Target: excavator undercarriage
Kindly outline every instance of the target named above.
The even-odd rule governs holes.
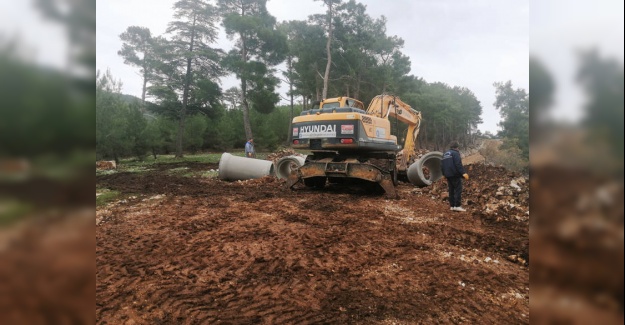
[[[396,197],[395,185],[397,184],[397,173],[396,162],[394,153],[383,153],[371,154],[366,157],[333,153],[331,152],[315,152],[313,155],[307,156],[305,164],[291,174],[287,182],[287,186],[291,188],[300,181],[307,187],[322,188],[326,185],[326,181],[333,183],[344,183],[350,181],[364,181],[377,185],[390,197]]]

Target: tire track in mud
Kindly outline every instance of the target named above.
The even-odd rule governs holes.
[[[334,193],[285,191],[274,184],[269,184],[256,191],[243,186],[207,187],[211,195],[199,196],[205,189],[190,196],[170,196],[152,209],[139,206],[119,207],[118,222],[101,225],[96,232],[97,294],[96,315],[98,324],[133,322],[140,324],[265,323],[311,324],[316,323],[375,323],[390,319],[408,322],[431,322],[454,323],[465,321],[484,322],[513,318],[524,306],[504,306],[489,297],[528,280],[522,275],[515,279],[458,262],[441,261],[430,241],[448,243],[443,237],[451,234],[435,227],[424,237],[417,235],[428,229],[384,216],[385,199]],[[459,289],[458,280],[479,288],[479,292]],[[465,246],[480,247],[480,243],[468,241]],[[417,200],[408,204],[408,208],[424,203]]]

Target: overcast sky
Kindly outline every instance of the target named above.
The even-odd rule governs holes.
[[[35,10],[32,0],[23,0],[19,1],[0,1],[0,40],[5,39],[17,39],[21,48],[25,50],[20,53],[27,56],[21,58],[28,62],[35,62],[42,65],[63,69],[67,67],[68,58],[67,51],[68,43],[66,39],[63,27],[59,25],[46,20],[42,16],[39,11]]]
[[[387,34],[400,36],[405,42],[403,53],[411,58],[412,68],[411,74],[424,78],[428,82],[444,82],[453,86],[463,86],[472,90],[484,107],[482,130],[496,132],[498,128],[499,115],[492,105],[495,99],[493,82],[511,80],[514,86],[528,89],[529,9],[528,1],[474,0],[470,1],[422,0],[361,0],[367,7],[367,13],[374,18],[384,15],[388,19]],[[122,47],[119,36],[127,27],[132,25],[148,27],[156,36],[164,33],[168,22],[172,19],[172,5],[175,0],[98,0],[97,5],[97,68],[103,70],[109,68],[114,76],[123,81],[123,92],[140,97],[141,81],[135,68],[125,65],[116,52]],[[323,3],[310,0],[269,0],[267,4],[269,12],[279,20],[305,20],[309,15],[324,12]],[[236,85],[232,77],[222,80],[222,87],[226,89]],[[218,46],[229,49],[230,43],[223,36]],[[281,87],[281,95],[286,96],[286,87]]]
[[[422,77],[430,82],[439,81],[470,88],[482,103],[484,109],[482,130],[497,131],[498,114],[492,106],[494,99],[493,82],[511,80],[515,86],[528,89],[527,59],[529,45],[528,32],[531,36],[531,53],[541,59],[556,81],[554,116],[558,119],[574,121],[582,115],[581,107],[585,100],[574,77],[578,66],[576,50],[597,47],[603,57],[615,58],[623,64],[623,41],[624,37],[623,0],[578,0],[573,6],[569,0],[531,0],[531,6],[527,1],[505,0],[365,0],[369,15],[376,18],[383,14],[388,18],[387,33],[405,39],[404,53],[410,57],[412,64],[412,74]],[[124,65],[117,53],[121,46],[118,35],[131,25],[147,26],[156,35],[162,34],[171,18],[173,0],[97,0],[97,68],[103,70],[110,68],[115,77],[123,80],[125,92],[139,97],[141,81],[134,68]],[[68,46],[63,28],[45,21],[40,13],[32,7],[32,0],[0,1],[0,39],[17,38],[24,50],[24,60],[61,69],[67,68]],[[321,3],[310,0],[268,0],[268,9],[279,20],[304,20],[310,14],[324,12]],[[223,81],[224,88],[234,85],[232,78]],[[224,39],[221,46],[228,48],[230,43]]]
[[[622,0],[594,0],[576,1],[574,6],[569,0],[532,0],[531,5],[530,31],[531,39],[530,53],[543,63],[555,81],[556,89],[554,96],[554,105],[551,116],[557,120],[573,122],[583,117],[583,109],[586,99],[576,79],[579,65],[578,51],[588,50],[594,48],[598,50],[602,58],[609,58],[617,60],[622,66],[624,59],[624,4]]]

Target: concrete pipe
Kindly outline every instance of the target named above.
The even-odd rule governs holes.
[[[223,153],[219,162],[219,178],[225,180],[233,181],[260,178],[269,175],[274,176],[274,164],[270,161],[258,159],[235,156],[228,153]]]
[[[276,174],[277,178],[282,179],[287,179],[291,171],[297,169],[305,163],[305,158],[298,156],[287,156],[279,159],[276,163]]]
[[[441,152],[434,151],[436,152],[430,152],[424,155],[407,169],[407,175],[410,182],[414,185],[420,187],[425,187],[442,178],[441,164],[443,156]]]

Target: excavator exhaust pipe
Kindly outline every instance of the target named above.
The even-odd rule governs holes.
[[[412,184],[418,187],[426,187],[443,177],[441,167],[443,153],[436,151],[430,152],[424,155],[407,169],[407,177]]]
[[[219,162],[219,178],[223,180],[233,181],[260,178],[266,176],[274,176],[274,166],[273,162],[265,160],[235,156],[228,153],[223,153]]]

